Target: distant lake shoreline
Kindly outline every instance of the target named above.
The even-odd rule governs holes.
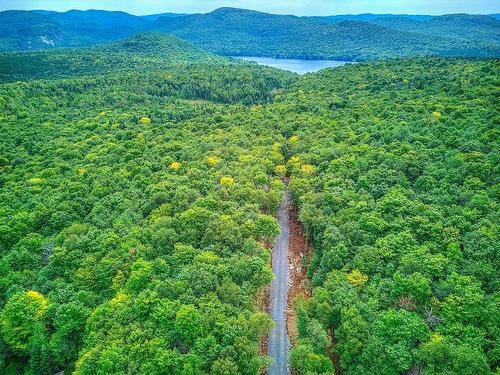
[[[257,64],[276,68],[293,72],[300,74],[312,73],[321,70],[321,69],[338,67],[346,64],[355,63],[350,61],[326,60],[316,60],[294,59],[281,59],[266,57],[242,56],[231,56],[232,58],[256,62]]]

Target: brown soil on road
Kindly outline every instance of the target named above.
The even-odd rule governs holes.
[[[294,310],[293,302],[298,295],[304,295],[306,298],[310,296],[311,288],[310,282],[307,276],[307,265],[304,264],[305,259],[309,259],[312,250],[303,233],[303,227],[299,220],[299,213],[296,207],[289,205],[290,231],[289,250],[288,254],[289,260],[289,288],[287,306],[287,329],[292,346],[295,345],[298,334],[297,330],[295,308]]]
[[[284,198],[278,210],[277,218],[282,232],[276,238],[273,246],[272,261],[272,266],[275,277],[270,288],[263,288],[259,294],[259,310],[268,312],[276,325],[267,338],[262,340],[260,350],[261,355],[267,354],[274,360],[267,371],[262,371],[260,375],[277,375],[296,374],[289,366],[289,348],[296,345],[298,336],[297,319],[294,303],[298,296],[302,296],[306,299],[310,297],[312,289],[311,283],[307,276],[307,268],[311,258],[312,249],[305,236],[303,227],[299,220],[299,214],[297,208],[290,203],[290,193],[286,189]],[[341,374],[339,367],[338,357],[333,353],[333,344],[328,350],[328,354],[333,363],[337,375]]]
[[[289,270],[290,286],[288,294],[287,311],[287,329],[292,347],[296,344],[298,334],[297,327],[297,319],[294,306],[294,301],[297,296],[302,295],[307,299],[311,294],[312,290],[312,286],[307,275],[307,264],[312,254],[312,249],[303,232],[303,227],[299,220],[299,213],[296,207],[289,205],[289,212],[290,221],[289,260]],[[332,340],[332,344],[328,349],[328,355],[334,366],[335,371],[335,375],[342,375],[342,371],[339,364],[339,357],[334,351],[333,333],[329,329],[328,334]]]

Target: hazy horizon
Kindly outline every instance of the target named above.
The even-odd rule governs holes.
[[[500,2],[496,0],[480,0],[472,3],[468,0],[441,0],[438,5],[435,0],[420,0],[405,4],[397,0],[381,0],[375,4],[370,0],[287,0],[266,1],[254,0],[208,0],[201,2],[194,0],[181,1],[163,0],[131,0],[125,3],[119,0],[100,1],[96,0],[69,0],[62,3],[57,0],[4,0],[0,5],[0,11],[9,10],[43,10],[66,11],[74,9],[81,10],[98,9],[96,10],[122,11],[137,15],[144,15],[162,13],[207,13],[221,7],[227,7],[240,8],[279,14],[291,14],[299,16],[319,16],[345,14],[355,14],[370,13],[381,14],[385,13],[396,14],[418,14],[435,15],[455,13],[485,14],[500,13]]]

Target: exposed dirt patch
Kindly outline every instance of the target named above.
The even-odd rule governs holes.
[[[303,227],[299,220],[299,215],[298,210],[293,206],[289,206],[290,228],[289,251],[288,253],[289,263],[289,286],[287,306],[287,330],[290,340],[291,346],[295,345],[298,336],[297,325],[297,319],[293,303],[295,299],[298,295],[304,295],[306,298],[310,296],[311,288],[310,282],[307,276],[307,266],[304,259],[309,259],[312,250],[303,233]]]
[[[296,207],[290,205],[289,209],[290,221],[289,264],[290,289],[288,293],[287,314],[287,329],[290,339],[291,345],[295,346],[298,334],[297,327],[297,319],[293,303],[295,299],[298,295],[302,295],[308,298],[311,294],[312,290],[312,286],[307,276],[307,267],[306,260],[311,258],[312,248],[303,233],[303,227],[299,220],[299,213]],[[332,329],[327,331],[331,339],[332,344],[328,349],[328,355],[334,366],[336,375],[342,375],[342,370],[340,367],[338,354],[334,352],[335,343],[334,343]]]

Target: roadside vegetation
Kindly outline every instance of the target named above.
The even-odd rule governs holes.
[[[477,62],[457,60],[419,59],[349,66],[304,77],[287,93],[283,104],[277,105],[284,135],[298,139],[287,152],[296,160],[314,166],[314,172],[306,176],[292,164],[290,186],[314,252],[308,272],[314,286],[312,299],[297,301],[301,342],[292,354],[292,364],[303,373],[322,373],[328,366],[325,358],[332,335],[344,374],[492,374],[499,364],[498,286],[498,214],[498,61]]]
[[[312,298],[296,300],[299,339],[291,355],[292,366],[301,374],[332,374],[329,350],[332,338],[345,374],[401,374],[422,371],[426,374],[492,374],[498,366],[498,328],[498,62],[428,58],[353,65],[303,76],[219,58],[168,38],[166,48],[157,69],[148,70],[149,49],[130,50],[130,43],[107,46],[109,57],[122,59],[114,70],[112,60],[100,60],[102,46],[90,51],[98,68],[54,75],[59,63],[30,77],[31,62],[51,58],[76,67],[85,55],[69,50],[0,56],[0,60],[25,59],[15,78],[5,76],[0,91],[0,372],[48,375],[62,370],[77,374],[258,374],[269,360],[259,355],[259,342],[273,324],[267,314],[258,311],[256,293],[271,282],[270,251],[265,246],[279,230],[274,215],[284,193],[283,176],[290,176],[290,187],[313,250],[308,272],[313,284]],[[189,52],[192,64],[176,63],[174,45]]]

